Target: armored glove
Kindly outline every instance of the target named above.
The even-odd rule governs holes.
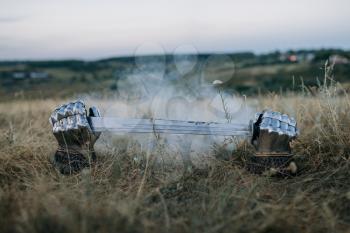
[[[90,166],[92,162],[96,160],[96,156],[94,150],[94,145],[101,133],[94,133],[91,129],[87,116],[100,116],[99,110],[95,107],[89,108],[89,113],[87,113],[84,102],[82,101],[77,101],[62,105],[55,109],[50,118],[50,122],[53,128],[53,133],[58,142],[58,148],[52,160],[55,166],[64,174],[70,174],[79,171],[85,167]]]
[[[253,132],[252,143],[256,149],[256,155],[252,158],[253,166],[254,171],[259,173],[269,168],[276,168],[283,172],[289,166],[292,157],[290,143],[298,135],[298,131],[295,119],[287,115],[267,110],[261,113],[257,113],[255,121],[253,125]]]

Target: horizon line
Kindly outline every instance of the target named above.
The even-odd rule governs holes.
[[[16,59],[18,58],[10,59],[0,59],[0,63],[11,62],[34,62],[49,61],[53,62],[58,61],[75,61],[92,62],[96,62],[105,60],[116,59],[125,59],[134,57],[159,56],[173,56],[173,53],[169,52],[164,54],[158,53],[147,53],[140,55],[135,56],[135,55],[130,54],[112,55],[108,56],[108,55],[102,57],[92,58],[91,59],[80,57],[73,57],[51,58],[34,58]],[[205,51],[196,53],[186,52],[182,53],[178,53],[178,55],[189,55],[196,54],[200,56],[203,55],[210,55],[215,54],[220,55],[236,54],[251,53],[255,55],[259,55],[270,54],[276,52],[286,53],[287,52],[310,51],[334,50],[339,50],[345,52],[350,52],[350,48],[332,47],[305,48],[299,48],[277,49],[261,52],[250,50],[246,50],[226,51],[228,52],[220,51]]]

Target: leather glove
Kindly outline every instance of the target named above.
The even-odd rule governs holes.
[[[53,133],[58,143],[58,147],[52,161],[62,174],[71,174],[91,165],[96,159],[96,156],[94,150],[94,145],[101,133],[94,133],[91,128],[87,116],[100,116],[99,110],[95,107],[89,108],[88,114],[83,101],[77,100],[79,101],[64,104],[56,108],[51,115],[50,122],[53,128]]]
[[[261,113],[257,113],[255,121],[253,125],[253,136],[251,142],[255,146],[256,150],[256,154],[253,159],[253,162],[259,165],[260,169],[257,170],[264,170],[267,168],[284,168],[288,166],[291,158],[292,157],[290,143],[292,140],[296,138],[299,133],[298,131],[296,122],[294,118],[287,115],[276,112],[270,110],[266,110]]]

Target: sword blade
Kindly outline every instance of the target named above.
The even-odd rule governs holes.
[[[125,119],[113,117],[88,117],[89,122],[91,127],[94,132],[99,132],[108,131],[116,133],[155,133],[178,134],[206,135],[227,136],[251,136],[251,124],[241,124],[223,123],[211,122],[189,121],[154,119]]]

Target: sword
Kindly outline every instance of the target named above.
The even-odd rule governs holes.
[[[252,123],[246,124],[226,123],[195,121],[168,120],[160,119],[126,119],[114,117],[88,117],[87,119],[93,132],[102,132],[107,131],[115,133],[144,133],[177,134],[207,135],[224,136],[252,136]]]
[[[270,167],[285,168],[287,164],[291,165],[290,158],[292,157],[290,143],[299,133],[294,119],[285,114],[268,110],[256,114],[254,124],[252,120],[246,124],[208,122],[198,121],[188,121],[157,119],[126,119],[115,117],[100,117],[99,110],[95,107],[90,107],[88,113],[82,101],[78,101],[59,106],[51,115],[50,120],[53,127],[53,132],[58,142],[59,147],[56,152],[55,157],[60,158],[67,155],[72,151],[78,155],[83,155],[82,146],[88,145],[90,153],[94,153],[93,147],[101,132],[108,131],[115,133],[155,133],[204,135],[227,136],[250,136],[252,142],[256,149],[255,156],[248,160],[251,165],[252,171],[260,173]],[[63,163],[64,168],[71,169],[71,165],[64,164],[60,159],[57,163]],[[75,170],[80,170],[83,165],[78,164]],[[296,168],[294,163],[294,168],[290,169],[295,174]],[[69,174],[73,171],[67,170]]]

